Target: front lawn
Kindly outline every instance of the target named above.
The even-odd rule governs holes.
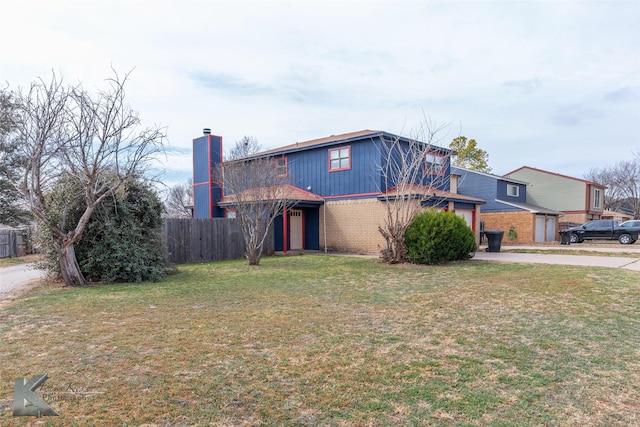
[[[43,418],[36,425],[144,425],[151,426],[236,425],[467,425],[471,426],[550,425],[640,425],[640,278],[637,272],[612,269],[470,261],[435,267],[381,265],[376,259],[309,255],[265,258],[258,268],[236,261],[184,266],[161,283],[99,286],[77,289],[42,288],[0,311],[0,424],[22,426],[36,419],[11,417],[14,379],[47,373],[50,379],[37,392],[61,417]]]

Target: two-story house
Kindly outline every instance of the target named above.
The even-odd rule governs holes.
[[[539,243],[557,240],[557,228],[562,212],[535,205],[527,202],[527,183],[515,179],[453,166],[452,174],[457,177],[457,191],[462,194],[484,199],[486,203],[482,206],[481,220],[486,230],[504,230],[503,241],[515,243]]]
[[[604,196],[606,187],[595,182],[538,169],[527,166],[523,166],[503,176],[528,183],[526,201],[528,203],[563,212],[562,222],[581,224],[593,220],[600,219],[604,211]]]
[[[412,140],[382,131],[365,130],[287,145],[248,156],[246,160],[261,157],[272,157],[279,176],[287,177],[290,181],[288,198],[291,202],[284,215],[280,215],[274,222],[275,246],[276,251],[300,249],[324,249],[360,253],[377,253],[384,245],[384,240],[378,230],[388,214],[386,204],[395,190],[382,175],[381,166],[386,158],[384,148],[396,142],[396,147],[408,146]],[[424,172],[412,188],[411,194],[398,195],[402,197],[415,197],[422,206],[454,211],[465,219],[478,238],[481,199],[450,192],[450,149],[424,144],[429,150],[424,157]],[[222,162],[222,138],[206,134],[194,140],[194,211],[196,217],[220,217],[233,210],[233,196],[224,197],[224,183],[213,182],[213,171],[217,163]]]

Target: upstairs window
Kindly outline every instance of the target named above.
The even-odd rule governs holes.
[[[278,178],[283,178],[288,176],[288,162],[287,157],[282,156],[284,157],[275,158],[275,162],[276,176]]]
[[[600,208],[601,206],[601,190],[596,188],[595,190],[594,188],[594,196],[593,207],[596,208]]]
[[[519,195],[519,186],[511,184],[507,184],[507,195],[513,197],[518,197]]]
[[[444,173],[445,161],[445,157],[441,155],[433,153],[427,153],[425,157],[425,173],[433,175],[443,175]]]
[[[350,146],[342,147],[329,150],[329,171],[331,172],[351,169],[350,152]]]

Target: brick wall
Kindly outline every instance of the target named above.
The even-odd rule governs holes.
[[[514,243],[535,243],[535,214],[527,211],[519,211],[517,212],[503,212],[481,213],[481,219],[485,224],[485,230],[504,230],[503,242]],[[513,240],[509,239],[508,232],[513,225],[517,234],[517,238]]]
[[[331,201],[326,201],[320,212],[320,247],[325,249],[325,223],[326,225],[326,246],[328,250],[364,254],[379,254],[381,249],[387,244],[377,228],[383,224],[387,214],[386,202],[373,198],[363,199]],[[480,234],[476,233],[476,241]],[[326,224],[324,217],[326,211]]]
[[[328,250],[366,254],[378,254],[385,245],[385,241],[377,228],[383,224],[387,214],[386,202],[373,198],[364,199],[331,201],[326,201],[324,207],[320,212],[320,222],[321,230],[320,243],[321,247],[325,248],[324,215],[326,211],[326,245]]]
[[[355,200],[326,201],[324,207],[320,212],[320,222],[321,230],[320,243],[321,247],[325,248],[325,234],[323,228],[325,220],[324,216],[326,211],[326,245],[328,249],[334,251],[371,254],[378,253],[385,244],[383,239],[378,230],[378,226],[383,224],[386,212],[385,202],[374,199],[358,199]]]
[[[565,213],[560,219],[561,222],[566,223],[571,223],[582,224],[592,220],[599,219],[598,215],[589,214],[585,213],[571,213],[569,214]]]

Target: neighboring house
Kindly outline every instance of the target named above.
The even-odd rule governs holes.
[[[285,214],[276,218],[274,228],[276,251],[303,249],[323,249],[361,253],[378,253],[385,243],[378,230],[387,215],[386,198],[395,197],[394,188],[386,188],[379,167],[383,158],[381,142],[398,140],[400,144],[408,144],[410,140],[382,131],[364,130],[289,145],[255,154],[244,159],[272,157],[278,175],[287,177],[291,183],[287,197],[290,202]],[[450,192],[450,149],[431,146],[425,162],[425,174],[420,182],[412,187],[410,196],[429,194],[429,199],[422,202],[422,206],[454,211],[463,217],[479,238],[480,199]],[[229,215],[233,216],[233,195],[223,196],[223,183],[213,182],[213,169],[222,159],[222,137],[207,134],[194,140],[194,210],[196,218],[225,216],[225,208]]]
[[[576,223],[580,224],[593,220],[600,219],[604,211],[604,196],[606,187],[600,184],[586,180],[525,166],[503,175],[505,177],[519,180],[528,183],[526,202],[532,204],[563,212],[562,223]]]
[[[606,210],[601,214],[601,215],[600,219],[617,220],[615,221],[622,222],[634,219],[633,218],[633,215],[621,212]]]
[[[562,216],[562,212],[538,206],[527,202],[527,186],[525,182],[514,179],[476,171],[453,166],[452,175],[457,177],[457,187],[458,193],[483,199],[487,202],[482,206],[481,220],[484,224],[484,230],[504,230],[503,241],[518,243],[538,243],[558,240],[557,230],[558,218]]]

